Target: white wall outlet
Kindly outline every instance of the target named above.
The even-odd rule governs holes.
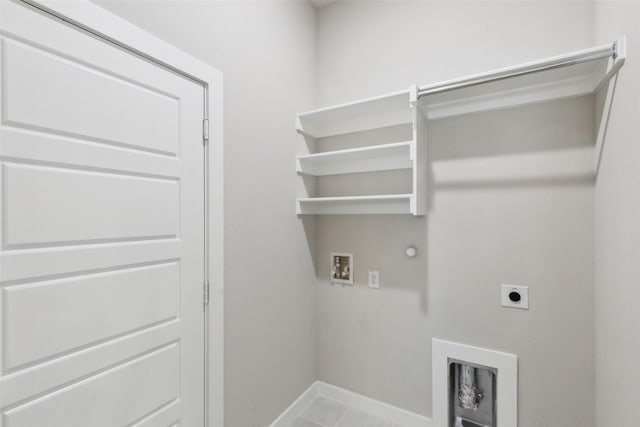
[[[528,286],[522,286],[506,284],[501,284],[501,296],[502,306],[507,307],[522,309],[529,309]]]
[[[368,271],[368,284],[369,288],[379,289],[380,285],[379,280],[379,271]]]

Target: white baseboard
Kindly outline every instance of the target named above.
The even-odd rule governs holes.
[[[353,409],[362,411],[387,420],[405,427],[432,427],[431,419],[405,410],[332,385],[320,381],[316,381],[282,414],[269,426],[272,427],[290,427],[293,420],[315,397],[324,397],[341,403]]]

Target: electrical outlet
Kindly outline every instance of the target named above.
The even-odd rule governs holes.
[[[501,296],[502,306],[507,307],[522,309],[529,309],[528,290],[528,286],[521,286],[506,284],[501,284]]]
[[[379,280],[379,271],[368,271],[368,284],[369,288],[378,289],[379,289],[380,285]]]

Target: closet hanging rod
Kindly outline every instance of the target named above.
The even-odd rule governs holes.
[[[532,62],[513,67],[509,67],[496,71],[448,81],[435,84],[418,87],[417,97],[436,94],[463,88],[511,78],[555,69],[606,58],[611,58],[616,59],[617,55],[617,41],[613,43],[583,50],[570,55],[564,55],[540,61]]]

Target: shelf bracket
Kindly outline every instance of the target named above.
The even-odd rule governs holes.
[[[428,165],[427,158],[427,117],[426,112],[421,107],[419,96],[419,91],[417,85],[413,85],[410,89],[410,102],[412,110],[413,122],[413,141],[411,155],[413,165],[411,209],[412,214],[418,216],[425,215],[427,210],[427,185],[428,173],[425,171]]]

